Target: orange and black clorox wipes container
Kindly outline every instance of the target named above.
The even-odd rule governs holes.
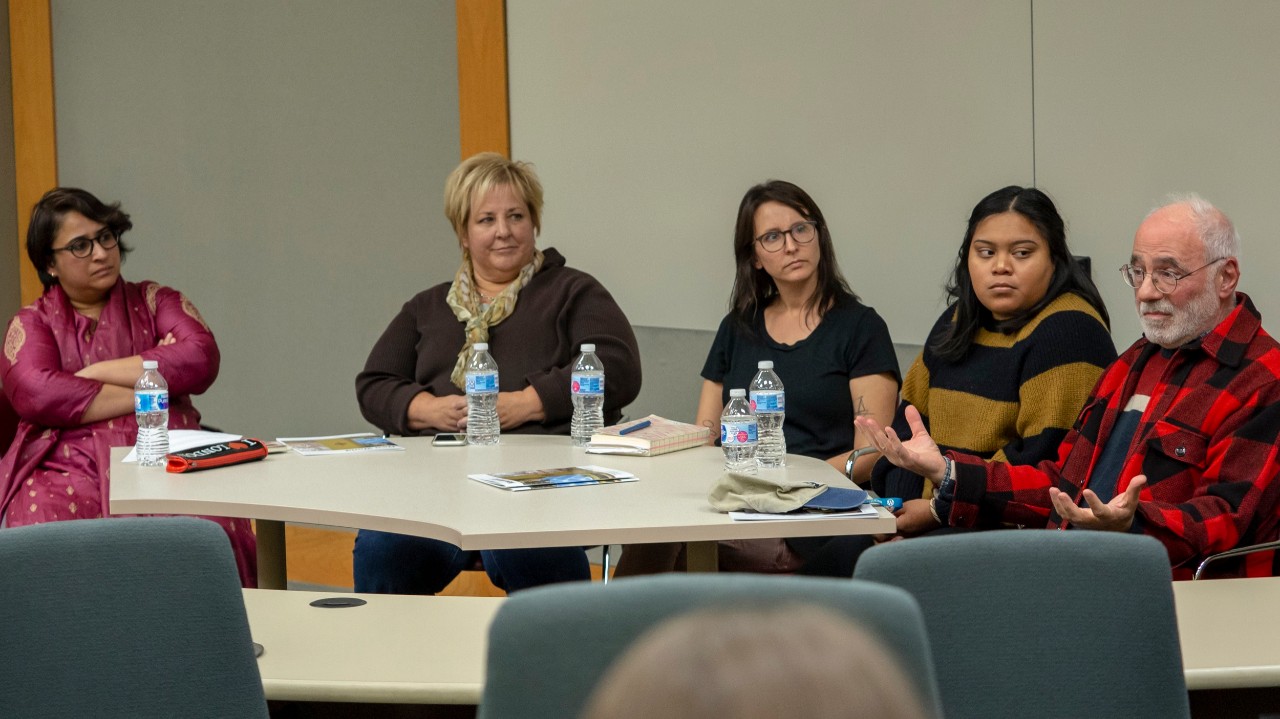
[[[244,438],[190,449],[182,452],[168,454],[166,471],[172,473],[189,472],[259,460],[268,455],[268,449],[260,439]]]

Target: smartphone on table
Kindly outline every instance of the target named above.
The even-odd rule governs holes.
[[[467,442],[467,438],[465,434],[461,433],[440,433],[435,435],[432,441],[433,446],[444,446],[448,447],[455,446],[464,446]]]

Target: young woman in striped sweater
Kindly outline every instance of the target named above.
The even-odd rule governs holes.
[[[932,328],[923,350],[906,375],[893,427],[908,436],[903,410],[908,403],[917,407],[940,447],[1023,465],[1052,458],[1105,366],[1116,357],[1105,306],[1087,271],[1073,258],[1067,246],[1064,223],[1051,199],[1038,189],[1009,186],[988,195],[973,209],[947,290],[952,302]],[[908,536],[935,530],[940,526],[931,512],[929,485],[922,478],[881,458],[872,471],[872,487],[882,495],[908,499],[898,517],[898,534]]]

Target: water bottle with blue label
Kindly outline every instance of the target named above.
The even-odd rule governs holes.
[[[588,444],[592,435],[604,426],[603,409],[605,379],[603,365],[595,353],[595,344],[583,343],[580,349],[581,353],[576,360],[572,370],[570,387],[573,406],[571,425],[572,445],[581,447]]]
[[[467,440],[470,445],[495,445],[500,441],[500,425],[497,410],[499,376],[497,364],[489,353],[487,343],[475,343],[467,365],[465,376],[465,388],[468,406]]]
[[[158,371],[158,362],[154,360],[143,360],[143,372],[135,384],[134,404],[136,420],[138,428],[135,449],[139,465],[151,467],[165,465],[169,447],[168,423],[169,395],[167,383]]]
[[[760,467],[773,468],[785,466],[786,443],[783,428],[785,417],[785,392],[782,382],[773,369],[774,363],[766,360],[758,362],[758,371],[750,386],[750,405],[756,416],[759,434],[759,441],[756,453],[756,459]]]
[[[758,438],[758,428],[757,421],[746,398],[746,389],[730,389],[730,401],[724,410],[721,419],[721,443],[727,470],[752,474],[756,473],[756,454]]]

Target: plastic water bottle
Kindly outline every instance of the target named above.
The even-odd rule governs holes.
[[[756,459],[760,467],[773,468],[785,466],[786,443],[783,428],[785,417],[785,392],[782,382],[773,369],[773,361],[759,361],[758,370],[751,384],[749,393],[750,405],[756,416],[759,434],[759,441],[756,453]]]
[[[465,374],[465,387],[468,404],[468,416],[467,433],[468,443],[474,445],[493,445],[499,443],[500,427],[497,410],[499,375],[497,364],[489,353],[487,343],[475,343]]]
[[[745,389],[730,389],[730,403],[725,407],[721,420],[721,443],[725,458],[726,470],[753,474],[757,471],[755,458],[758,438],[758,429],[757,420],[748,403]]]
[[[571,392],[573,407],[571,426],[572,445],[582,447],[588,444],[592,435],[603,427],[603,410],[605,378],[603,364],[595,353],[595,344],[584,343],[572,369],[571,382]]]
[[[134,405],[138,429],[136,443],[137,462],[142,466],[162,466],[166,464],[166,456],[169,450],[168,420],[169,399],[168,384],[158,371],[158,362],[153,360],[143,360],[143,372],[135,384]]]

